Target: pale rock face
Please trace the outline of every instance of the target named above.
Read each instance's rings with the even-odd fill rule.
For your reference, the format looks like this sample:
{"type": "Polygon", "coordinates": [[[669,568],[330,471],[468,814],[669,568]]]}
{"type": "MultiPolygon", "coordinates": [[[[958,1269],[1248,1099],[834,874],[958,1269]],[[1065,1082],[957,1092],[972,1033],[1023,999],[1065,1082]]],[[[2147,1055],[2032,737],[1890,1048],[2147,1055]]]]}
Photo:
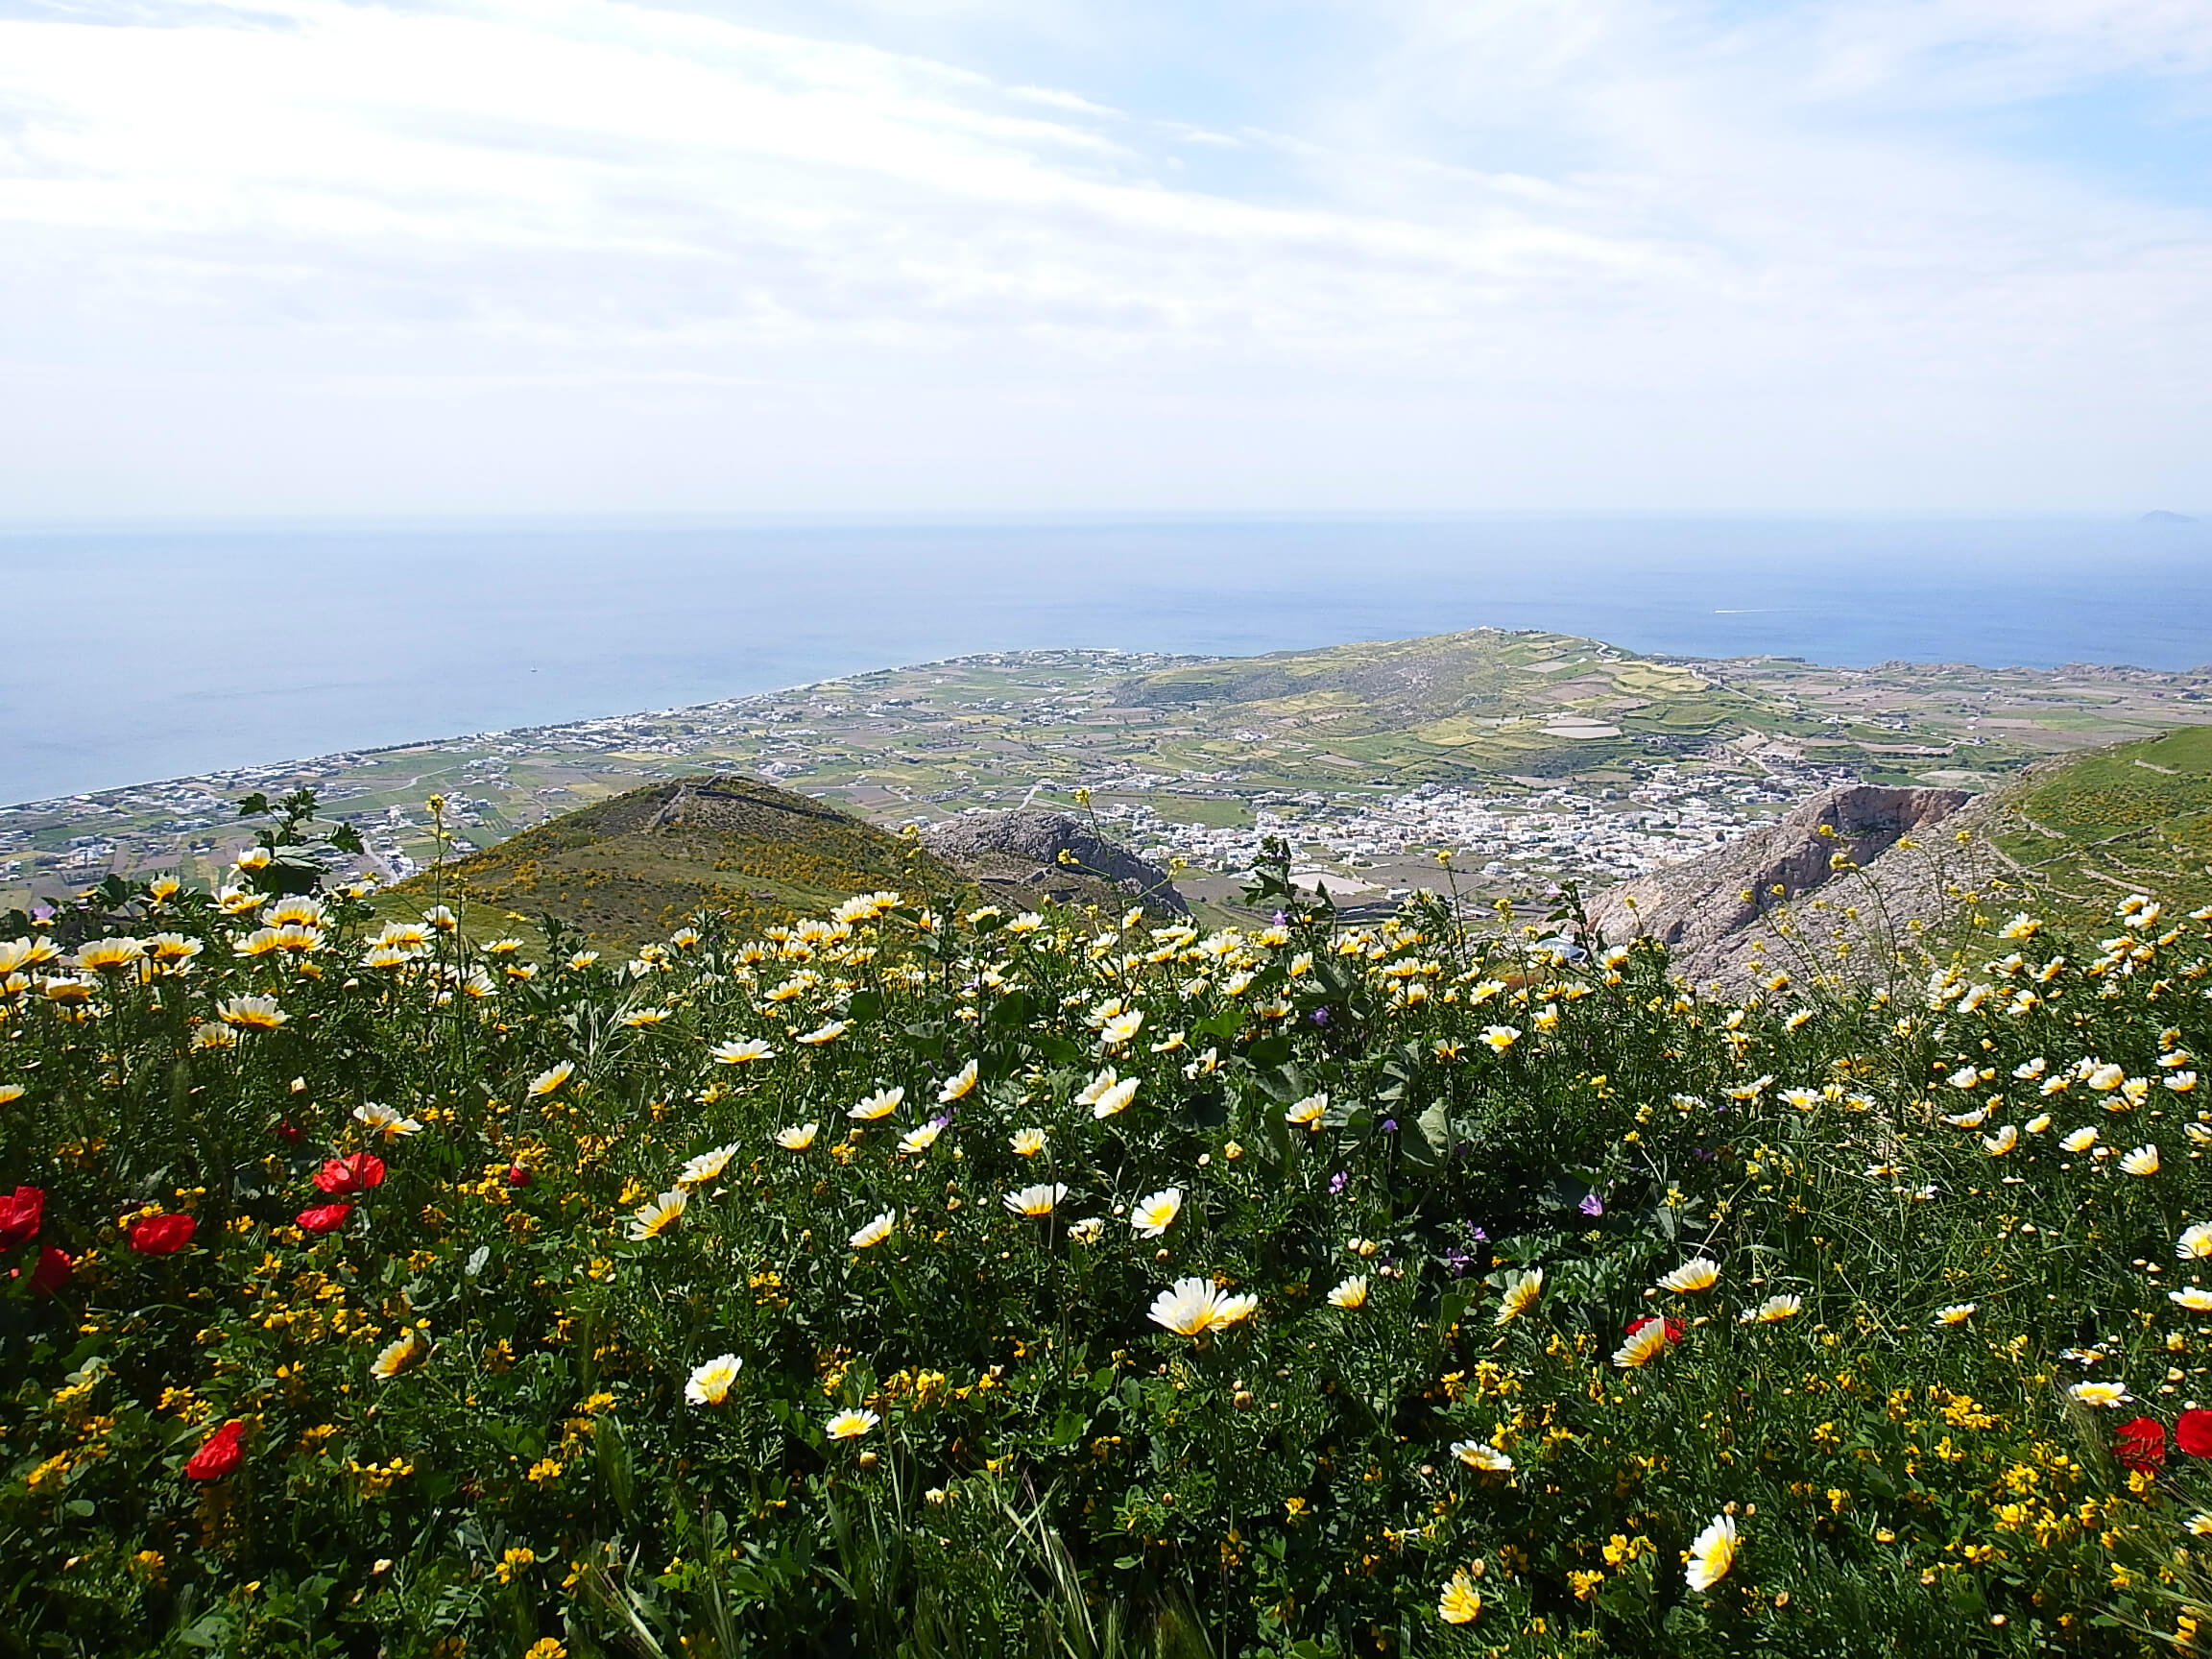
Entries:
{"type": "MultiPolygon", "coordinates": [[[[1778,823],[1751,830],[1740,840],[1704,856],[1606,891],[1591,903],[1592,923],[1612,942],[1649,934],[1670,946],[1674,973],[1694,983],[1742,983],[1755,975],[1744,961],[1754,941],[1767,942],[1765,973],[1783,967],[1800,973],[1796,953],[1774,937],[1762,916],[1785,902],[1810,924],[1802,901],[1824,887],[1832,905],[1858,904],[1865,913],[1884,912],[1898,928],[1911,917],[1934,922],[1955,905],[1945,889],[1984,878],[1994,862],[1984,842],[1960,849],[1952,837],[1954,813],[1976,817],[1968,793],[1950,789],[1851,785],[1823,792],[1778,823]],[[1834,870],[1831,859],[1839,854],[1866,874],[1834,870]],[[1896,848],[1908,836],[1916,844],[1910,851],[1896,848]],[[1777,884],[1787,889],[1786,900],[1772,894],[1777,884]]],[[[1825,930],[1810,926],[1815,946],[1827,943],[1825,930]]]]}
{"type": "Polygon", "coordinates": [[[1078,819],[1050,810],[1021,809],[972,813],[926,828],[921,834],[927,851],[966,873],[994,896],[1014,900],[1026,907],[1035,896],[1083,900],[1112,889],[1171,914],[1187,915],[1190,909],[1166,872],[1094,832],[1078,819]],[[1060,861],[1063,850],[1075,861],[1072,867],[1060,861]]]}

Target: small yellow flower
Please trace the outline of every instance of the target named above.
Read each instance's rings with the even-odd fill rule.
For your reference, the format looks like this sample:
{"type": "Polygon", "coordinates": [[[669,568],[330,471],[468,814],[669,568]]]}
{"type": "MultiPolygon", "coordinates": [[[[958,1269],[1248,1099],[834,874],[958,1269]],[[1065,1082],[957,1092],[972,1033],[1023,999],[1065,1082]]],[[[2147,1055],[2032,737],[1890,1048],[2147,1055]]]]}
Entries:
{"type": "Polygon", "coordinates": [[[1672,1292],[1686,1294],[1705,1291],[1716,1285],[1719,1277],[1719,1264],[1705,1256],[1699,1256],[1662,1276],[1657,1282],[1659,1287],[1672,1292]]]}
{"type": "Polygon", "coordinates": [[[526,1089],[531,1097],[541,1097],[550,1094],[559,1089],[573,1076],[575,1070],[573,1062],[565,1061],[536,1075],[526,1089]]]}
{"type": "Polygon", "coordinates": [[[896,1221],[896,1212],[885,1211],[852,1235],[849,1240],[850,1246],[856,1250],[871,1248],[886,1239],[892,1232],[896,1221]]]}
{"type": "Polygon", "coordinates": [[[1368,1300],[1370,1282],[1367,1275],[1355,1275],[1346,1278],[1327,1293],[1327,1299],[1331,1306],[1346,1310],[1362,1309],[1368,1300]]]}
{"type": "Polygon", "coordinates": [[[807,1150],[816,1142],[820,1123],[811,1120],[805,1123],[781,1129],[774,1137],[776,1143],[786,1150],[801,1152],[807,1150]]]}
{"type": "Polygon", "coordinates": [[[1686,1578],[1690,1589],[1701,1593],[1707,1591],[1728,1574],[1734,1564],[1738,1551],[1739,1537],[1737,1524],[1733,1516],[1724,1514],[1716,1517],[1698,1533],[1686,1556],[1686,1578]]]}
{"type": "Polygon", "coordinates": [[[903,1102],[904,1087],[894,1087],[887,1089],[879,1089],[848,1110],[848,1118],[856,1121],[874,1121],[889,1116],[903,1102]]]}
{"type": "Polygon", "coordinates": [[[879,1425],[881,1419],[875,1411],[864,1409],[848,1409],[832,1416],[826,1425],[826,1434],[832,1440],[850,1440],[863,1436],[879,1425]]]}
{"type": "Polygon", "coordinates": [[[1521,1314],[1538,1298],[1544,1283],[1543,1268],[1511,1274],[1503,1283],[1502,1300],[1495,1323],[1502,1326],[1521,1314]]]}
{"type": "Polygon", "coordinates": [[[1438,1615],[1443,1622],[1456,1625],[1471,1623],[1481,1614],[1483,1602],[1473,1579],[1465,1570],[1454,1574],[1441,1589],[1438,1603],[1438,1615]]]}

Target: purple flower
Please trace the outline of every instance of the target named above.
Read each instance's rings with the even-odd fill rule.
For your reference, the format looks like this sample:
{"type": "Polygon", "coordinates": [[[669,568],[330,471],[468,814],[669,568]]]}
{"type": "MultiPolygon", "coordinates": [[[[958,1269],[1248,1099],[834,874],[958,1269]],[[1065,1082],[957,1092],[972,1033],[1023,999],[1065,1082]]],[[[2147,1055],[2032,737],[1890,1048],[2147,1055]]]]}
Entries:
{"type": "Polygon", "coordinates": [[[1465,1228],[1465,1235],[1470,1243],[1484,1243],[1489,1241],[1489,1237],[1484,1229],[1479,1226],[1470,1226],[1465,1228]]]}
{"type": "Polygon", "coordinates": [[[1599,1194],[1592,1191],[1582,1199],[1577,1208],[1582,1214],[1595,1218],[1604,1214],[1604,1205],[1599,1194]]]}
{"type": "Polygon", "coordinates": [[[1287,918],[1285,912],[1279,910],[1273,913],[1271,920],[1273,926],[1287,926],[1287,918]]]}
{"type": "Polygon", "coordinates": [[[1698,1160],[1710,1162],[1716,1159],[1717,1153],[1710,1149],[1699,1147],[1695,1149],[1695,1155],[1698,1160]]]}
{"type": "Polygon", "coordinates": [[[1331,1012],[1326,1006],[1315,1008],[1310,1016],[1311,1022],[1318,1026],[1326,1025],[1331,1012]]]}
{"type": "Polygon", "coordinates": [[[1396,1133],[1399,1126],[1395,1118],[1384,1118],[1380,1126],[1384,1133],[1396,1133]]]}
{"type": "Polygon", "coordinates": [[[1333,1176],[1330,1183],[1329,1190],[1332,1196],[1340,1196],[1346,1187],[1348,1179],[1346,1172],[1339,1171],[1333,1176]]]}
{"type": "Polygon", "coordinates": [[[1475,1263],[1475,1258],[1470,1254],[1455,1247],[1446,1250],[1443,1261],[1455,1277],[1463,1276],[1475,1263]]]}

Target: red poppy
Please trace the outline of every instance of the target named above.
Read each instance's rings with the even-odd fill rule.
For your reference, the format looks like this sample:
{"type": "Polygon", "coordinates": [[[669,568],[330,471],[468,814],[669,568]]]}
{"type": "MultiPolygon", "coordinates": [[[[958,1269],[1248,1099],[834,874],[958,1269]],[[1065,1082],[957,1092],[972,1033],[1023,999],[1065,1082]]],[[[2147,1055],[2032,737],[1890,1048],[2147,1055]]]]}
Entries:
{"type": "Polygon", "coordinates": [[[2150,1474],[2163,1466],[2167,1453],[2165,1428],[2154,1419],[2140,1416],[2119,1426],[2115,1432],[2114,1455],[2123,1466],[2134,1472],[2150,1474]]]}
{"type": "Polygon", "coordinates": [[[301,1212],[296,1218],[298,1225],[309,1233],[324,1234],[332,1232],[344,1225],[354,1207],[348,1203],[339,1202],[309,1208],[301,1212]]]}
{"type": "Polygon", "coordinates": [[[315,1185],[326,1193],[339,1194],[363,1191],[380,1185],[385,1178],[386,1166],[381,1159],[364,1152],[327,1160],[313,1177],[315,1185]]]}
{"type": "Polygon", "coordinates": [[[19,1186],[11,1196],[0,1197],[0,1249],[9,1248],[35,1237],[41,1225],[45,1192],[40,1189],[30,1186],[19,1186]]]}
{"type": "Polygon", "coordinates": [[[2181,1451],[2188,1455],[2199,1457],[2212,1456],[2212,1409],[2191,1408],[2180,1412],[2175,1431],[2175,1440],[2181,1451]]]}
{"type": "Polygon", "coordinates": [[[276,1137],[288,1143],[295,1143],[301,1138],[301,1131],[288,1119],[279,1121],[275,1130],[276,1137]]]}
{"type": "Polygon", "coordinates": [[[506,1183],[509,1187],[518,1189],[528,1187],[531,1183],[533,1178],[530,1170],[519,1165],[513,1165],[507,1169],[505,1177],[506,1183]]]}
{"type": "Polygon", "coordinates": [[[178,1252],[190,1243],[196,1230],[196,1219],[187,1214],[158,1214],[133,1222],[127,1232],[127,1243],[132,1250],[142,1255],[166,1256],[178,1252]]]}
{"type": "MultiPolygon", "coordinates": [[[[1671,1344],[1681,1342],[1687,1328],[1682,1321],[1672,1316],[1665,1316],[1666,1338],[1671,1344]]],[[[1645,1315],[1632,1320],[1626,1327],[1626,1334],[1633,1336],[1649,1324],[1653,1323],[1658,1316],[1645,1315]]]]}
{"type": "Polygon", "coordinates": [[[232,1473],[243,1461],[243,1440],[246,1425],[234,1419],[226,1423],[211,1435],[184,1465],[183,1472],[187,1478],[197,1480],[212,1480],[232,1473]]]}
{"type": "Polygon", "coordinates": [[[73,1259],[64,1251],[53,1244],[42,1247],[37,1263],[31,1273],[29,1283],[33,1291],[40,1296],[52,1295],[69,1281],[74,1265],[73,1259]]]}

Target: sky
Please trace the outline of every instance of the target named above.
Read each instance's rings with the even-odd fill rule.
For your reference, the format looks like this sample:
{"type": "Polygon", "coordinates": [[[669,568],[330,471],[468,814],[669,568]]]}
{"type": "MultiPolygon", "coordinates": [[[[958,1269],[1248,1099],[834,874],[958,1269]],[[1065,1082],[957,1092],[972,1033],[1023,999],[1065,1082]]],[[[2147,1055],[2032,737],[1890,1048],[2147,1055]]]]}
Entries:
{"type": "Polygon", "coordinates": [[[0,0],[0,523],[274,517],[534,514],[1642,511],[2121,512],[2212,506],[2212,7],[2203,0],[0,0]]]}

